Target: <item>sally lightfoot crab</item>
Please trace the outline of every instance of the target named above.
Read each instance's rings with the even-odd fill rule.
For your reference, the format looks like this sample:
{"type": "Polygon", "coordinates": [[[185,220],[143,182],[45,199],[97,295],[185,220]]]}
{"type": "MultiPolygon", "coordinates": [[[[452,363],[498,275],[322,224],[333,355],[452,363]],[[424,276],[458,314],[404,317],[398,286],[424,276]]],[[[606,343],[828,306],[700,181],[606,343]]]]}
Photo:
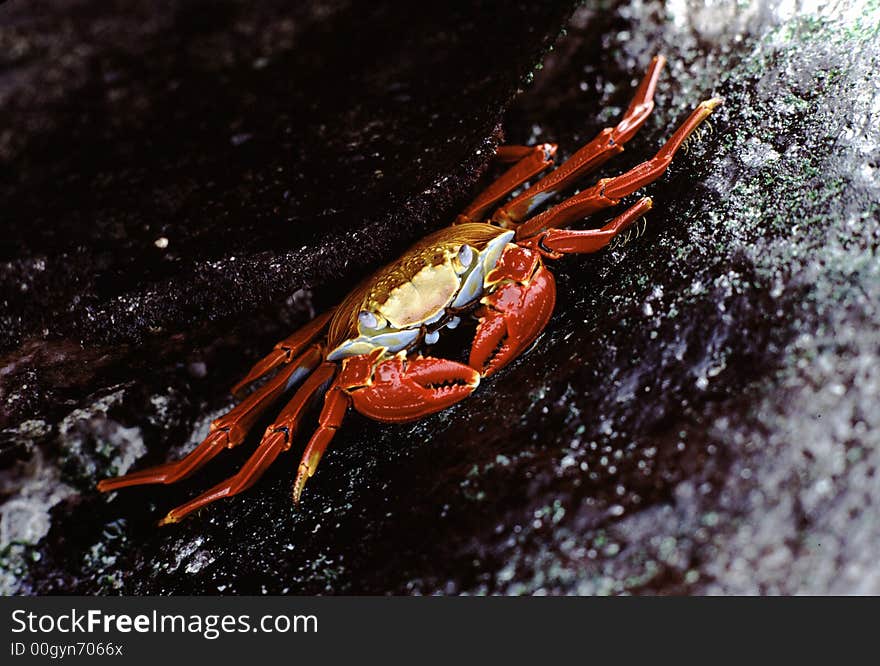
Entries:
{"type": "Polygon", "coordinates": [[[559,167],[498,208],[499,202],[553,164],[556,145],[502,146],[495,157],[512,165],[447,227],[430,235],[356,287],[339,306],[319,316],[280,343],[233,388],[234,394],[261,378],[265,382],[213,424],[209,436],[183,459],[99,482],[99,491],[110,491],[129,486],[176,482],[195,472],[224,449],[239,446],[260,416],[295,386],[299,387],[264,434],[255,452],[235,475],[167,514],[160,524],[172,523],[214,501],[250,488],[282,451],[289,449],[309,403],[322,392],[325,396],[317,428],[306,445],[293,486],[293,500],[298,503],[306,480],[312,475],[350,406],[375,421],[405,422],[448,408],[471,394],[481,382],[515,359],[535,341],[550,319],[555,303],[555,281],[545,261],[600,250],[629,229],[652,207],[651,199],[643,198],[599,229],[576,230],[559,228],[610,207],[660,177],[689,136],[721,101],[716,98],[701,102],[653,158],[620,175],[604,179],[534,216],[540,206],[618,153],[643,124],[653,108],[653,96],[665,58],[655,56],[621,121],[614,127],[606,128],[559,167]],[[456,328],[465,317],[478,321],[466,364],[425,354],[445,329],[456,328]]]}

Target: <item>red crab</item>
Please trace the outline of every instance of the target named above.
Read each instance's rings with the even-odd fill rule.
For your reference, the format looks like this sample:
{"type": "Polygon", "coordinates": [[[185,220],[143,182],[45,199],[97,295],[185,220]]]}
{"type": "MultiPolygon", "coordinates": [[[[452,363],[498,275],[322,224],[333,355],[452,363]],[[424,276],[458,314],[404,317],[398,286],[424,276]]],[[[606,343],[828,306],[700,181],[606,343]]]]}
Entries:
{"type": "Polygon", "coordinates": [[[558,228],[605,209],[660,177],[689,135],[721,101],[716,98],[701,102],[653,158],[618,176],[604,179],[536,215],[529,216],[546,201],[621,151],[652,112],[654,92],[665,58],[655,56],[621,121],[614,127],[603,130],[562,165],[489,214],[504,197],[552,165],[555,144],[500,147],[496,158],[513,164],[447,227],[430,235],[356,287],[338,307],[319,316],[279,344],[233,388],[233,393],[276,370],[275,374],[228,413],[213,422],[208,437],[181,460],[99,482],[99,491],[110,491],[133,485],[176,482],[196,471],[224,449],[239,445],[261,415],[296,384],[302,384],[266,431],[255,452],[235,475],[167,514],[160,524],[172,523],[215,500],[237,494],[253,484],[282,451],[288,450],[310,400],[323,391],[324,401],[317,428],[305,448],[293,488],[293,501],[298,502],[306,481],[313,473],[350,406],[375,421],[406,422],[445,409],[469,396],[483,379],[498,371],[525,350],[547,325],[554,308],[556,282],[544,262],[568,254],[595,253],[633,225],[653,204],[645,197],[599,229],[574,230],[558,228]],[[424,349],[436,343],[442,330],[457,327],[463,317],[476,317],[477,325],[467,364],[423,354],[424,349]]]}

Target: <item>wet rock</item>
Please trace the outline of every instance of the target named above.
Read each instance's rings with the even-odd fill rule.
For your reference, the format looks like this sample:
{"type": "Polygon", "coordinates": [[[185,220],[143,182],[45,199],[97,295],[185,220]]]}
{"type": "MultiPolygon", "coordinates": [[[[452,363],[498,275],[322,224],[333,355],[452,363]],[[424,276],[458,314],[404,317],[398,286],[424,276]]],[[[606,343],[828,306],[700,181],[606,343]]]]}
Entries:
{"type": "MultiPolygon", "coordinates": [[[[860,2],[797,14],[785,3],[745,6],[689,1],[624,3],[579,9],[501,123],[510,142],[558,141],[563,158],[620,115],[644,64],[658,51],[670,58],[650,120],[605,174],[647,159],[695,103],[715,93],[726,98],[711,126],[649,191],[655,202],[644,236],[600,256],[567,258],[554,265],[560,288],[556,315],[538,345],[457,407],[407,426],[385,426],[351,414],[295,511],[288,495],[298,451],[282,458],[253,489],[167,530],[153,527],[164,511],[233,472],[249,453],[245,445],[183,484],[98,497],[77,474],[55,479],[77,489],[51,505],[49,533],[4,551],[0,564],[5,589],[16,592],[145,593],[880,593],[878,494],[878,265],[878,76],[875,68],[880,12],[860,2]]],[[[101,71],[103,84],[142,92],[143,116],[117,118],[116,147],[101,159],[114,166],[155,133],[137,124],[150,116],[157,82],[179,78],[179,126],[193,129],[181,151],[160,164],[178,178],[144,187],[144,170],[119,175],[125,197],[68,197],[66,223],[32,230],[46,162],[32,146],[5,139],[3,157],[25,167],[7,190],[20,220],[3,276],[8,350],[2,366],[6,450],[18,480],[35,450],[57,467],[73,436],[87,442],[80,465],[98,475],[112,464],[94,453],[107,444],[115,457],[138,450],[136,430],[144,439],[141,465],[179,455],[202,438],[211,420],[231,403],[224,390],[273,341],[344,292],[345,282],[388,257],[465,200],[497,136],[495,125],[521,75],[537,63],[542,35],[555,35],[564,11],[535,17],[531,34],[519,18],[501,13],[488,23],[437,12],[392,46],[401,70],[384,71],[384,51],[341,79],[360,93],[381,80],[384,97],[368,96],[338,120],[347,92],[322,90],[314,104],[289,90],[284,64],[328,62],[342,72],[328,39],[354,24],[385,26],[394,8],[365,17],[343,4],[276,22],[265,41],[238,43],[257,20],[233,6],[206,28],[185,11],[151,23],[123,49],[150,48],[158,34],[187,36],[187,57],[114,70],[72,67],[70,96],[96,89],[89,75],[101,71]],[[280,137],[293,121],[270,122],[287,95],[347,130],[301,162],[280,137]],[[77,279],[56,302],[40,279],[38,247],[57,249],[79,232],[85,249],[68,250],[62,262],[77,279]],[[430,133],[412,119],[457,86],[473,102],[465,114],[445,106],[430,133]],[[57,424],[76,409],[87,409],[122,384],[122,401],[60,436],[57,424]],[[158,188],[172,221],[143,228],[131,219],[158,188]],[[21,283],[65,317],[56,328],[13,293],[21,283]],[[263,230],[276,205],[296,211],[296,231],[263,230]],[[480,60],[459,52],[477,32],[488,53],[521,54],[480,60]],[[199,98],[228,103],[222,119],[206,119],[199,98]],[[120,259],[96,252],[110,231],[120,259]],[[93,231],[80,222],[96,209],[107,213],[93,231]],[[532,46],[523,52],[511,46],[518,26],[532,46]],[[206,71],[214,74],[194,91],[183,85],[206,71]],[[249,314],[241,327],[223,318],[236,312],[249,314]],[[302,20],[315,41],[297,42],[302,20]],[[138,266],[139,276],[121,279],[124,265],[138,266]],[[83,292],[83,307],[70,310],[72,295],[83,292]]],[[[64,124],[39,102],[43,119],[32,136],[95,138],[99,122],[64,124]]],[[[56,166],[74,192],[96,172],[77,161],[56,166]]],[[[70,4],[81,25],[92,25],[84,3],[70,4]]]]}

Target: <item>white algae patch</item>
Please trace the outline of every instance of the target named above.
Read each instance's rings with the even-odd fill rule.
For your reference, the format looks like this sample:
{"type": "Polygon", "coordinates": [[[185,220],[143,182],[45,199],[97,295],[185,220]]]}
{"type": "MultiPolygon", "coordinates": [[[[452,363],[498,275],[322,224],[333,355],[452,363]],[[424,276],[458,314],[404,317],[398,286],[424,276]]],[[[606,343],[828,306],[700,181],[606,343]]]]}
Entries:
{"type": "Polygon", "coordinates": [[[87,462],[92,458],[85,449],[93,446],[98,457],[109,462],[106,468],[114,474],[125,474],[146,451],[141,429],[137,427],[127,427],[108,417],[108,412],[112,406],[122,402],[125,392],[124,387],[107,393],[86,408],[73,410],[59,425],[60,441],[68,456],[75,456],[86,474],[107,474],[102,465],[87,462]]]}
{"type": "Polygon", "coordinates": [[[28,547],[36,545],[49,531],[51,524],[50,510],[57,504],[75,493],[74,489],[61,482],[58,468],[46,464],[40,449],[35,449],[32,459],[25,463],[19,463],[0,473],[0,494],[8,498],[0,507],[0,595],[8,596],[18,593],[21,585],[19,574],[24,565],[24,560],[28,547]]]}
{"type": "MultiPolygon", "coordinates": [[[[51,526],[50,512],[53,507],[78,491],[68,483],[92,487],[99,476],[106,476],[108,470],[124,474],[146,451],[140,428],[126,427],[108,417],[108,410],[123,401],[125,388],[114,388],[86,407],[74,410],[59,422],[57,437],[62,461],[47,458],[41,448],[35,446],[30,461],[15,464],[0,474],[0,493],[7,498],[0,508],[0,551],[5,561],[0,562],[0,593],[11,594],[18,592],[20,582],[15,575],[15,569],[21,566],[28,547],[37,545],[48,533],[51,526]],[[60,464],[64,460],[73,471],[63,482],[60,464]]],[[[50,434],[51,430],[43,421],[32,420],[22,424],[15,433],[4,432],[14,438],[35,440],[50,434]]]]}
{"type": "Polygon", "coordinates": [[[12,496],[0,506],[0,552],[12,544],[35,544],[47,534],[51,525],[49,513],[51,508],[74,493],[73,489],[61,482],[58,468],[46,465],[40,450],[35,450],[34,456],[28,464],[21,463],[0,475],[0,491],[5,495],[12,496]]]}
{"type": "Polygon", "coordinates": [[[203,537],[198,536],[190,539],[182,539],[177,541],[173,549],[174,562],[164,562],[161,567],[170,572],[177,572],[182,566],[184,572],[191,575],[199,572],[205,567],[211,564],[217,557],[208,550],[201,547],[206,543],[203,537]]]}

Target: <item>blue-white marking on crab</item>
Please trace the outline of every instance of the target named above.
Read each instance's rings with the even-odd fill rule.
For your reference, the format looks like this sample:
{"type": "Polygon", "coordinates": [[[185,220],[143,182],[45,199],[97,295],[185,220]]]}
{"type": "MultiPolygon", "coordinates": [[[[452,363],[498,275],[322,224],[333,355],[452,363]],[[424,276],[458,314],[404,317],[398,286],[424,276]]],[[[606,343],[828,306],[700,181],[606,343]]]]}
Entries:
{"type": "MultiPolygon", "coordinates": [[[[465,269],[454,270],[460,285],[440,307],[418,315],[407,311],[406,327],[395,328],[391,323],[400,312],[402,294],[412,291],[412,284],[429,283],[435,274],[438,280],[450,280],[449,267],[427,267],[411,283],[401,286],[386,303],[396,299],[394,309],[386,308],[378,313],[364,312],[358,317],[358,336],[344,341],[327,355],[328,360],[334,361],[353,356],[369,353],[380,347],[392,354],[401,351],[419,338],[422,326],[437,322],[446,315],[448,308],[462,308],[480,299],[485,287],[485,277],[494,268],[507,244],[513,240],[515,233],[508,230],[489,241],[482,251],[477,254],[474,262],[473,249],[464,245],[459,253],[460,262],[472,264],[465,269]],[[377,329],[367,327],[372,325],[382,325],[377,329]]],[[[435,332],[425,341],[432,345],[439,337],[439,332],[435,332]]],[[[454,329],[458,324],[458,318],[454,318],[447,326],[454,329]]]]}
{"type": "Polygon", "coordinates": [[[515,235],[513,231],[508,231],[491,240],[480,254],[479,258],[474,267],[468,274],[456,297],[450,305],[455,308],[460,308],[480,298],[483,292],[485,276],[494,268],[507,244],[512,240],[515,235]]]}
{"type": "Polygon", "coordinates": [[[372,336],[366,336],[362,335],[356,338],[347,340],[340,345],[327,356],[328,360],[334,361],[347,357],[370,353],[378,347],[383,347],[391,353],[395,353],[403,349],[419,337],[420,329],[410,329],[396,330],[372,336]]]}
{"type": "Polygon", "coordinates": [[[285,390],[289,389],[295,385],[299,384],[303,380],[314,370],[315,365],[303,365],[295,370],[288,379],[285,390]]]}

